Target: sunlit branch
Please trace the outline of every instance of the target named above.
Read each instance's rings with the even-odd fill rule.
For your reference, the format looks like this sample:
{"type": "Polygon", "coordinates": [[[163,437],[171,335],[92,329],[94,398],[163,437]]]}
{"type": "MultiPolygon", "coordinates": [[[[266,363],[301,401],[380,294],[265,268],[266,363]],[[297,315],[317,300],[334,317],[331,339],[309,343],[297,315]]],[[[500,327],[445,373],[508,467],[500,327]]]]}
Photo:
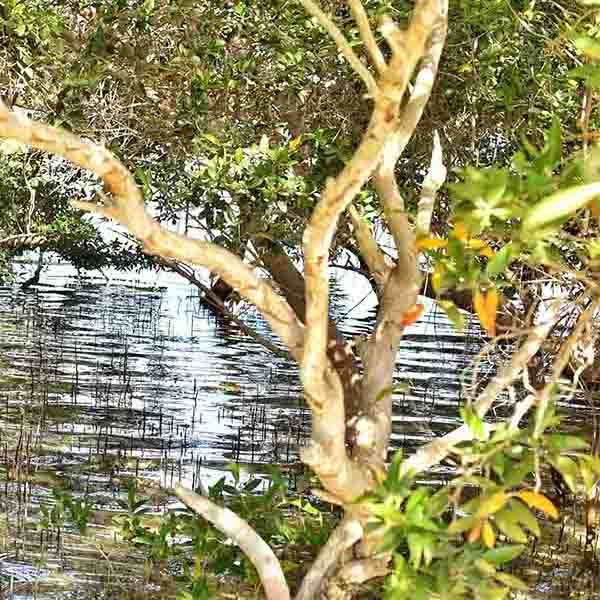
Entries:
{"type": "Polygon", "coordinates": [[[103,203],[73,202],[74,207],[113,219],[126,227],[141,243],[146,253],[159,255],[208,268],[221,277],[262,312],[273,328],[297,359],[301,358],[304,333],[304,328],[287,302],[276,293],[267,281],[260,279],[252,269],[243,263],[239,257],[225,249],[206,241],[194,240],[167,230],[149,215],[145,208],[143,197],[130,172],[105,148],[86,141],[64,130],[32,121],[23,115],[10,111],[0,102],[0,136],[58,155],[93,172],[103,181],[112,196],[100,195],[103,203]]]}
{"type": "Polygon", "coordinates": [[[360,34],[369,55],[378,72],[382,73],[386,67],[385,59],[378,45],[369,22],[368,16],[361,0],[347,0],[355,20],[359,28],[360,34]]]}
{"type": "Polygon", "coordinates": [[[433,138],[433,146],[430,167],[427,175],[424,180],[420,197],[416,221],[416,228],[417,236],[426,235],[430,232],[432,216],[435,205],[436,196],[438,191],[445,182],[447,171],[443,161],[442,149],[439,134],[435,130],[433,138]]]}
{"type": "Polygon", "coordinates": [[[219,506],[208,499],[178,485],[174,492],[184,504],[211,523],[216,528],[234,541],[253,564],[256,569],[268,600],[290,600],[289,590],[279,561],[269,546],[256,532],[249,524],[227,508],[219,506]]]}
{"type": "Polygon", "coordinates": [[[339,559],[343,552],[356,543],[363,536],[363,528],[357,520],[349,519],[344,519],[337,527],[331,535],[323,548],[321,549],[317,558],[303,580],[300,588],[294,600],[311,600],[321,597],[320,589],[323,584],[326,577],[331,569],[339,559]]]}
{"type": "Polygon", "coordinates": [[[310,14],[314,16],[334,41],[339,50],[347,60],[352,68],[364,82],[370,95],[376,94],[377,84],[373,76],[368,69],[360,60],[343,34],[327,14],[324,13],[317,3],[312,0],[300,0],[306,11],[310,14]]]}
{"type": "Polygon", "coordinates": [[[329,297],[328,264],[330,246],[337,227],[339,217],[378,167],[387,139],[397,129],[401,103],[411,74],[422,56],[433,29],[444,15],[440,15],[440,0],[429,0],[419,4],[405,33],[407,42],[400,55],[393,54],[379,82],[369,125],[355,154],[336,178],[329,180],[305,230],[303,241],[306,285],[306,322],[311,324],[307,329],[301,371],[301,376],[307,400],[313,411],[313,434],[311,445],[302,454],[303,460],[315,469],[326,489],[335,494],[347,496],[350,490],[358,490],[355,476],[357,464],[347,458],[344,440],[346,426],[341,385],[326,356],[329,297]]]}
{"type": "MultiPolygon", "coordinates": [[[[484,416],[503,390],[519,377],[520,373],[526,368],[529,361],[536,353],[556,323],[559,317],[558,302],[550,307],[550,313],[543,322],[534,327],[521,347],[513,356],[507,364],[503,366],[478,397],[473,406],[474,410],[480,417],[484,416]]],[[[419,473],[437,464],[447,456],[458,443],[471,440],[473,436],[471,429],[465,424],[440,438],[433,441],[422,447],[402,464],[402,473],[419,473]]]]}
{"type": "Polygon", "coordinates": [[[390,267],[386,262],[373,235],[370,225],[354,205],[349,205],[348,212],[351,218],[354,229],[354,234],[361,254],[378,287],[382,289],[389,275],[390,267]]]}

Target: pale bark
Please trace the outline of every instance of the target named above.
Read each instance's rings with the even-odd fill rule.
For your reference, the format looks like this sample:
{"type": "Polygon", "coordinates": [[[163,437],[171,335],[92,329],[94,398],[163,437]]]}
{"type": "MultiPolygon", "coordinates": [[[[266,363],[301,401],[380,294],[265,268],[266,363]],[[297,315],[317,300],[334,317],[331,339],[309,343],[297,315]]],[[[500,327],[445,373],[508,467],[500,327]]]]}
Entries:
{"type": "Polygon", "coordinates": [[[287,346],[294,357],[300,358],[302,353],[304,328],[287,302],[274,291],[267,281],[263,280],[236,255],[210,242],[194,240],[169,231],[156,222],[146,211],[142,195],[129,171],[105,148],[82,140],[78,137],[63,130],[32,121],[23,115],[11,112],[0,102],[0,136],[8,138],[60,156],[95,173],[103,182],[112,195],[109,199],[104,195],[102,203],[72,202],[75,207],[111,218],[123,225],[140,241],[146,252],[208,268],[229,283],[244,297],[257,306],[274,330],[287,346]]]}
{"type": "Polygon", "coordinates": [[[447,171],[443,161],[443,157],[441,144],[438,132],[434,131],[432,154],[429,171],[423,183],[422,189],[419,201],[416,223],[416,230],[417,236],[425,236],[430,232],[432,217],[435,205],[435,199],[438,191],[445,182],[447,171]]]}
{"type": "MultiPolygon", "coordinates": [[[[543,322],[535,326],[519,350],[514,354],[509,362],[503,366],[476,399],[473,408],[478,415],[483,418],[500,394],[520,376],[531,358],[536,354],[558,320],[559,314],[558,308],[555,304],[551,312],[543,322]]],[[[429,443],[420,449],[403,463],[401,469],[403,473],[419,473],[441,462],[452,450],[459,443],[473,439],[472,430],[465,424],[440,438],[429,443]]]]}
{"type": "Polygon", "coordinates": [[[389,277],[391,267],[386,261],[384,256],[381,252],[372,232],[370,225],[366,219],[362,217],[357,208],[351,205],[348,209],[354,230],[353,232],[357,242],[361,256],[368,268],[377,286],[380,295],[389,277]]]}
{"type": "Polygon", "coordinates": [[[294,600],[312,600],[319,597],[319,593],[330,571],[336,564],[344,552],[346,550],[352,546],[362,537],[363,531],[362,527],[358,521],[346,518],[337,527],[321,550],[317,558],[304,578],[297,594],[294,600]]]}
{"type": "MultiPolygon", "coordinates": [[[[327,359],[328,270],[329,249],[340,217],[363,185],[387,162],[386,151],[397,130],[402,129],[401,103],[413,70],[422,58],[433,31],[442,25],[444,33],[447,13],[445,0],[428,0],[417,3],[409,28],[403,33],[388,24],[382,29],[392,49],[392,57],[379,80],[374,95],[374,107],[368,128],[354,156],[336,178],[328,181],[304,234],[307,322],[311,324],[307,331],[301,369],[301,376],[308,404],[313,411],[313,434],[310,446],[303,452],[302,459],[313,468],[328,491],[348,502],[375,483],[376,473],[381,471],[384,451],[388,447],[391,410],[378,411],[373,408],[370,416],[376,418],[382,437],[373,440],[373,448],[364,450],[361,460],[355,462],[348,458],[343,440],[346,428],[346,417],[340,380],[327,359]]],[[[397,242],[401,263],[394,268],[401,275],[396,278],[397,284],[409,280],[409,290],[393,299],[389,297],[382,327],[378,324],[376,338],[389,333],[390,339],[381,340],[386,353],[384,370],[380,370],[375,361],[371,362],[375,379],[385,370],[385,377],[372,386],[370,392],[379,384],[378,394],[386,385],[388,365],[395,358],[396,346],[390,346],[399,339],[398,316],[390,317],[393,306],[412,298],[412,307],[418,288],[414,244],[404,211],[395,218],[402,222],[402,232],[391,230],[397,242]]],[[[366,411],[377,403],[373,401],[376,395],[369,393],[366,411]]],[[[398,189],[389,177],[384,182],[393,191],[398,189]]],[[[401,290],[394,286],[396,294],[401,290]]],[[[363,409],[365,401],[363,385],[363,409]]]]}
{"type": "Polygon", "coordinates": [[[176,495],[192,510],[203,517],[223,533],[232,539],[240,548],[256,568],[268,600],[289,600],[290,596],[289,589],[279,561],[271,549],[249,524],[227,508],[217,505],[208,499],[182,487],[178,486],[175,490],[176,495]]]}

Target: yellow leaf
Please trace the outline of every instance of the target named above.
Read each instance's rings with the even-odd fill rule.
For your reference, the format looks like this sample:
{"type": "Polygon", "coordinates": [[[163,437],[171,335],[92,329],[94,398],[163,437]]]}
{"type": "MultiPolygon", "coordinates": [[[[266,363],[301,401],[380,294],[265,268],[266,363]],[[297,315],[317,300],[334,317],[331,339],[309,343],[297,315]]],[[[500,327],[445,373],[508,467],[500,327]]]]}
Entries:
{"type": "Polygon", "coordinates": [[[551,501],[545,495],[532,491],[525,490],[518,493],[517,496],[529,506],[537,509],[554,519],[559,519],[559,511],[551,501]]]}
{"type": "Polygon", "coordinates": [[[439,294],[442,290],[443,275],[446,270],[442,267],[437,265],[432,274],[432,281],[431,281],[433,289],[436,294],[439,294]]]}
{"type": "Polygon", "coordinates": [[[496,333],[496,315],[499,297],[496,289],[492,288],[485,294],[478,290],[475,294],[473,299],[475,310],[480,320],[482,326],[489,336],[493,337],[496,333]]]}
{"type": "Polygon", "coordinates": [[[484,518],[489,516],[495,513],[502,508],[509,500],[510,496],[504,492],[497,492],[482,500],[477,512],[477,517],[484,518]]]}
{"type": "Polygon", "coordinates": [[[486,244],[479,252],[480,255],[488,258],[492,258],[494,255],[494,251],[486,244]]]}
{"type": "Polygon", "coordinates": [[[484,544],[487,548],[494,548],[496,540],[496,536],[493,528],[491,524],[486,520],[482,527],[482,533],[481,537],[484,544]]]}
{"type": "Polygon", "coordinates": [[[435,250],[447,247],[448,241],[444,239],[436,238],[421,238],[416,241],[416,248],[419,250],[435,250]]]}
{"type": "Polygon", "coordinates": [[[466,246],[471,249],[478,250],[488,245],[483,240],[475,239],[471,239],[467,242],[466,246]]]}
{"type": "Polygon", "coordinates": [[[289,144],[289,148],[291,152],[295,152],[298,148],[302,143],[302,138],[303,137],[299,136],[290,141],[289,144]]]}
{"type": "Polygon", "coordinates": [[[467,231],[465,225],[462,223],[457,223],[454,227],[454,237],[455,237],[461,241],[466,241],[468,237],[467,231]]]}

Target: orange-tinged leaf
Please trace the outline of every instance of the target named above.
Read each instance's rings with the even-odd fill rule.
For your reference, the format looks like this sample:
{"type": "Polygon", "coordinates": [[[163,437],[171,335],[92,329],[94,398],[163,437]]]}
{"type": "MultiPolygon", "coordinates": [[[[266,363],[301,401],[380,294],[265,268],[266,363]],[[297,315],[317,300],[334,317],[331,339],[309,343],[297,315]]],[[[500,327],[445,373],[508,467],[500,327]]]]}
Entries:
{"type": "Polygon", "coordinates": [[[424,308],[424,304],[415,304],[414,306],[403,314],[401,318],[401,323],[403,326],[407,326],[411,325],[416,322],[423,312],[424,308]]]}
{"type": "Polygon", "coordinates": [[[479,522],[470,530],[468,535],[466,540],[470,543],[475,543],[479,538],[481,534],[482,530],[482,524],[483,523],[479,522]]]}
{"type": "Polygon", "coordinates": [[[475,294],[473,299],[475,310],[480,320],[482,326],[489,336],[493,337],[496,333],[496,315],[499,297],[496,289],[492,288],[485,294],[478,290],[475,294]]]}
{"type": "Polygon", "coordinates": [[[457,223],[454,227],[454,236],[461,241],[466,241],[468,237],[467,230],[464,224],[465,223],[457,223]]]}
{"type": "Polygon", "coordinates": [[[416,248],[419,250],[435,250],[447,247],[448,243],[447,239],[433,238],[421,238],[416,241],[416,248]]]}
{"type": "Polygon", "coordinates": [[[485,246],[483,246],[479,252],[479,255],[483,256],[487,258],[491,258],[494,256],[494,252],[491,247],[489,247],[486,243],[485,246]]]}
{"type": "Polygon", "coordinates": [[[483,542],[486,547],[490,549],[494,548],[496,541],[496,536],[493,528],[489,521],[486,520],[482,527],[481,537],[483,542]]]}
{"type": "Polygon", "coordinates": [[[559,511],[551,501],[547,497],[540,493],[532,491],[525,490],[518,493],[517,496],[529,506],[537,509],[554,519],[559,519],[559,511]]]}
{"type": "Polygon", "coordinates": [[[600,217],[600,198],[596,198],[590,203],[590,207],[592,216],[596,217],[600,217]]]}

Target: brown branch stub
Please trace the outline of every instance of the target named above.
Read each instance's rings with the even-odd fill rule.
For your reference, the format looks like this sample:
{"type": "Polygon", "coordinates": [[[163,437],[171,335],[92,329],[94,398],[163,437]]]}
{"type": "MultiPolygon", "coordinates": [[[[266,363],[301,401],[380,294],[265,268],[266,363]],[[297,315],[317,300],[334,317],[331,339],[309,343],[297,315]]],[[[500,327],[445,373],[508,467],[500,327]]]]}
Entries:
{"type": "Polygon", "coordinates": [[[179,485],[175,488],[175,493],[182,502],[192,510],[203,517],[223,533],[233,539],[256,568],[268,600],[290,600],[289,589],[279,561],[271,549],[249,524],[227,508],[219,506],[208,499],[197,494],[179,485]]]}

